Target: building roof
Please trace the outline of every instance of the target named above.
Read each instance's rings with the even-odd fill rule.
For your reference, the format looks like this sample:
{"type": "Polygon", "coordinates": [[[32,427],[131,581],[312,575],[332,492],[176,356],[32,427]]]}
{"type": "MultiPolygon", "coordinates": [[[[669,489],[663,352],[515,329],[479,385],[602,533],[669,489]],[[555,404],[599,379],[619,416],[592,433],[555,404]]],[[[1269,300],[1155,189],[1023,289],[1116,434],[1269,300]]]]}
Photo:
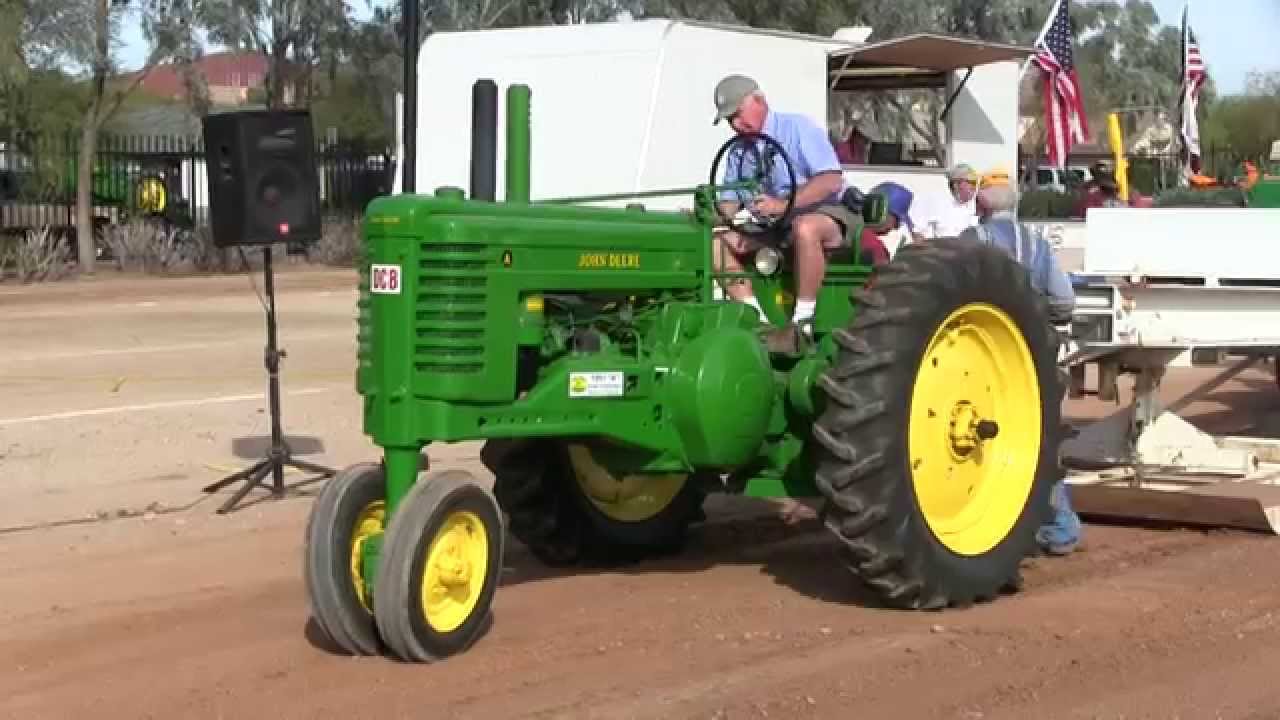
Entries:
{"type": "Polygon", "coordinates": [[[109,127],[110,132],[118,136],[191,138],[200,136],[202,132],[200,120],[186,106],[176,105],[159,105],[127,111],[123,111],[112,120],[109,127]]]}
{"type": "MultiPolygon", "coordinates": [[[[195,62],[196,70],[202,74],[210,87],[229,87],[249,89],[261,86],[264,82],[270,61],[263,53],[227,51],[206,54],[195,62]]],[[[186,94],[180,69],[175,63],[165,63],[152,68],[140,85],[141,90],[150,94],[168,97],[178,97],[186,94]]]]}

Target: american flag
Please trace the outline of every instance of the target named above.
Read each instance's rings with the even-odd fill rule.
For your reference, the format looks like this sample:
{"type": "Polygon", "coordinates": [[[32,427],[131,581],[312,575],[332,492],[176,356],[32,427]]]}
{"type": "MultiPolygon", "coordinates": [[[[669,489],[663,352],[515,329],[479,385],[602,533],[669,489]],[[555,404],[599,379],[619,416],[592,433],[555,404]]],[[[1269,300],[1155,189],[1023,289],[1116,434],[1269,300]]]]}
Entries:
{"type": "Polygon", "coordinates": [[[1086,142],[1089,134],[1079,79],[1074,63],[1072,25],[1069,15],[1069,0],[1059,0],[1056,9],[1035,46],[1034,62],[1041,69],[1044,79],[1044,97],[1048,135],[1048,161],[1052,165],[1060,168],[1064,166],[1072,144],[1086,142]]]}
{"type": "Polygon", "coordinates": [[[1197,113],[1199,93],[1207,77],[1207,73],[1198,43],[1190,26],[1189,19],[1190,0],[1184,7],[1182,18],[1183,69],[1182,74],[1181,117],[1181,131],[1185,148],[1187,169],[1190,175],[1199,173],[1201,152],[1199,138],[1197,113]]]}

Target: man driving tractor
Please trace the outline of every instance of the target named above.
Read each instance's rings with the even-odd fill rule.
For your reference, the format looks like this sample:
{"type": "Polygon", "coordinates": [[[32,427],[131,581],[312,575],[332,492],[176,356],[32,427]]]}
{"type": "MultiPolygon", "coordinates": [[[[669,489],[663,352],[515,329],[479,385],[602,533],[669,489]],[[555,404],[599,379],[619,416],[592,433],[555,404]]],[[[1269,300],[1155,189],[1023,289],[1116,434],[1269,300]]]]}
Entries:
{"type": "MultiPolygon", "coordinates": [[[[801,329],[814,316],[817,294],[825,275],[826,251],[844,246],[848,229],[859,223],[842,198],[846,187],[840,163],[825,130],[803,114],[781,112],[771,109],[755,80],[741,75],[728,75],[717,84],[714,94],[716,114],[713,124],[726,119],[739,136],[762,133],[776,139],[794,166],[796,188],[792,184],[784,165],[775,164],[764,178],[762,192],[751,207],[743,208],[732,189],[722,194],[721,213],[728,218],[745,209],[759,217],[777,218],[785,212],[789,196],[794,196],[794,209],[788,226],[779,229],[790,236],[796,270],[796,304],[791,323],[801,329]]],[[[716,234],[713,249],[717,268],[730,272],[742,272],[742,259],[762,246],[757,234],[727,229],[716,234]]],[[[764,319],[764,313],[748,280],[729,283],[725,290],[731,298],[752,306],[764,319]]],[[[735,167],[732,157],[723,182],[732,183],[745,180],[741,161],[735,167]]]]}

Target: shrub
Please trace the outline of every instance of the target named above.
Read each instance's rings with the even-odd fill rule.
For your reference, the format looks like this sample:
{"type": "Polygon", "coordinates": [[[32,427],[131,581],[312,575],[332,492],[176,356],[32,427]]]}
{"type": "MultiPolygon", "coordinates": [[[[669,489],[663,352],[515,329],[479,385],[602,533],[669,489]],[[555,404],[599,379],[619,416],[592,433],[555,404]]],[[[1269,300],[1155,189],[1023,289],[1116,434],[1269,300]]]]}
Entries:
{"type": "Polygon", "coordinates": [[[324,220],[322,234],[320,240],[307,248],[307,260],[331,266],[354,267],[361,249],[361,225],[357,218],[346,216],[330,216],[324,220]]]}
{"type": "Polygon", "coordinates": [[[1232,187],[1197,190],[1189,188],[1180,188],[1168,190],[1157,195],[1154,199],[1154,207],[1247,207],[1247,200],[1244,194],[1240,189],[1232,187]]]}
{"type": "Polygon", "coordinates": [[[46,226],[38,230],[26,231],[19,236],[11,238],[0,247],[0,278],[11,272],[20,283],[43,282],[63,279],[71,273],[72,265],[70,249],[62,236],[46,226]]]}
{"type": "Polygon", "coordinates": [[[183,233],[178,228],[168,227],[161,223],[143,219],[132,219],[123,224],[107,226],[104,230],[104,239],[110,250],[112,258],[120,270],[148,273],[170,272],[188,262],[193,250],[183,240],[183,233]]]}
{"type": "Polygon", "coordinates": [[[1021,194],[1019,200],[1018,215],[1020,219],[1067,219],[1072,217],[1078,199],[1075,194],[1043,190],[1033,190],[1021,194]]]}

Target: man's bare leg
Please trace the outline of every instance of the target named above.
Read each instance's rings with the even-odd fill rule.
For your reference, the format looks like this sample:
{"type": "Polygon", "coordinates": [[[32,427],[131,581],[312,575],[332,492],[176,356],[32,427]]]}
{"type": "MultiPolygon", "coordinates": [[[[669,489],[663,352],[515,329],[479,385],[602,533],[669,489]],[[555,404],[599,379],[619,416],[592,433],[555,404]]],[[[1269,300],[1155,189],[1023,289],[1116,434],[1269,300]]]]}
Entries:
{"type": "MultiPolygon", "coordinates": [[[[734,231],[724,231],[713,238],[713,256],[717,272],[741,273],[744,269],[737,255],[747,251],[747,240],[734,231]]],[[[756,310],[762,322],[766,320],[764,312],[755,296],[749,279],[721,279],[721,283],[727,295],[736,301],[748,304],[756,310]]]]}
{"type": "Polygon", "coordinates": [[[816,297],[825,275],[825,248],[838,246],[841,236],[839,225],[831,218],[825,215],[816,213],[800,216],[793,225],[792,236],[797,269],[796,278],[797,302],[792,320],[797,326],[813,318],[816,307],[816,297]]]}

